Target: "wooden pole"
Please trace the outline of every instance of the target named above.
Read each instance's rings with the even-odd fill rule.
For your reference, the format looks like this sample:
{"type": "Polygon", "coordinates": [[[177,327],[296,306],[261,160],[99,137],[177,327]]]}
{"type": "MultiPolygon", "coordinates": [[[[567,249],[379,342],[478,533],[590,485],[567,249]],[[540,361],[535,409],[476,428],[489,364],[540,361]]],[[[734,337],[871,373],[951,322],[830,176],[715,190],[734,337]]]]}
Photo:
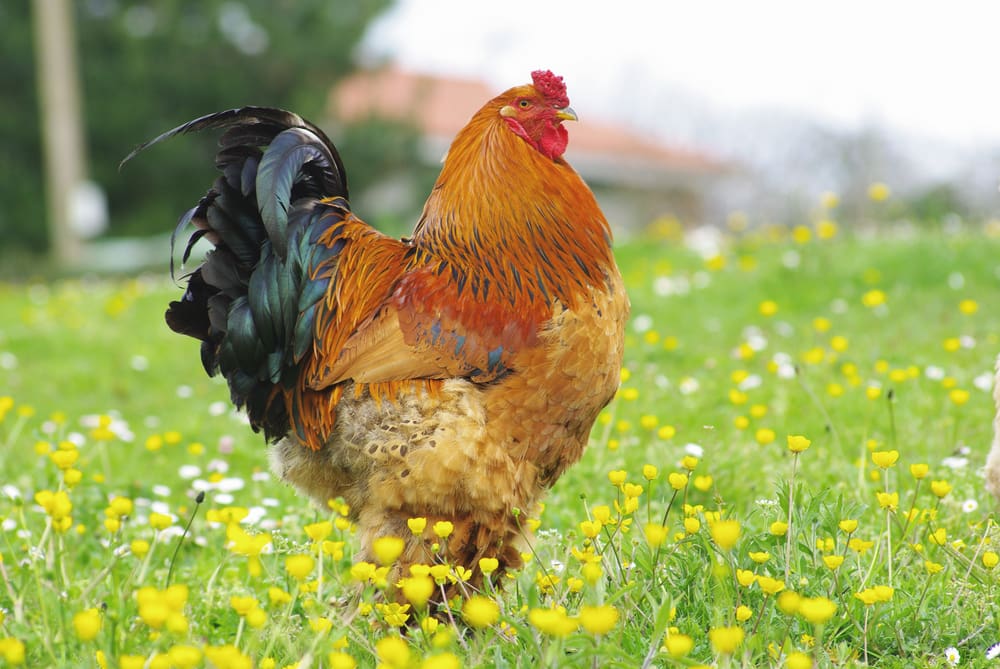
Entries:
{"type": "Polygon", "coordinates": [[[50,254],[57,263],[71,265],[80,259],[81,242],[71,223],[71,200],[74,192],[84,177],[84,146],[72,0],[33,0],[33,20],[35,31],[36,66],[40,103],[42,135],[45,158],[45,175],[50,254]]]}

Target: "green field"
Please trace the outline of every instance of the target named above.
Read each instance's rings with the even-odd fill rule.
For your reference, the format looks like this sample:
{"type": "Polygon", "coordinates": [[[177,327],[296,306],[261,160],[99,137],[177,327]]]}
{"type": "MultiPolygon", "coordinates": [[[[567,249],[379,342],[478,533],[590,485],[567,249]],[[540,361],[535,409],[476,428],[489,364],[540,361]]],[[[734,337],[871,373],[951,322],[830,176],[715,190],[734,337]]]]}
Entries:
{"type": "MultiPolygon", "coordinates": [[[[489,579],[489,588],[463,613],[461,601],[434,620],[417,604],[402,612],[383,603],[378,569],[351,569],[355,541],[340,509],[317,511],[268,474],[264,442],[231,409],[225,384],[202,373],[195,341],[170,334],[161,314],[181,292],[164,271],[126,280],[87,278],[50,283],[0,284],[0,620],[0,667],[352,667],[716,667],[948,666],[947,648],[959,653],[962,667],[995,666],[986,651],[1000,640],[1000,531],[980,471],[992,438],[991,370],[1000,347],[1000,239],[971,224],[963,230],[899,230],[794,239],[777,227],[728,236],[718,256],[704,258],[668,234],[621,245],[617,254],[633,301],[621,391],[596,424],[587,454],[555,486],[542,510],[525,510],[525,525],[537,526],[534,555],[518,574],[489,579]],[[809,449],[793,455],[788,436],[807,437],[809,449]],[[196,510],[195,489],[207,492],[196,510]]],[[[461,579],[454,565],[431,575],[461,579]]]]}

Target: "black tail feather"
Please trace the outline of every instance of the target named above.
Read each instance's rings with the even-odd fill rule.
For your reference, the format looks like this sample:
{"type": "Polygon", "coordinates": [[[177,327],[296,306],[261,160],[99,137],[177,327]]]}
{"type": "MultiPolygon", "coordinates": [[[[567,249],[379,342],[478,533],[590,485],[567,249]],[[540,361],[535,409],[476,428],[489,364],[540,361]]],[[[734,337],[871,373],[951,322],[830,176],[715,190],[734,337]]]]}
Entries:
{"type": "Polygon", "coordinates": [[[338,223],[347,210],[347,178],[338,152],[322,130],[293,113],[278,109],[246,107],[203,116],[166,132],[134,149],[122,162],[122,166],[140,152],[160,142],[185,133],[223,128],[215,163],[221,174],[199,203],[181,217],[171,238],[171,275],[175,238],[190,224],[195,228],[185,246],[181,262],[187,262],[194,244],[204,237],[215,246],[201,266],[189,275],[183,299],[170,303],[165,318],[171,330],[200,339],[202,364],[209,375],[221,372],[227,378],[234,403],[246,407],[253,428],[262,429],[270,440],[282,437],[290,430],[290,420],[278,385],[296,377],[294,368],[309,347],[314,303],[323,297],[329,280],[312,278],[308,266],[341,250],[314,249],[317,229],[338,223]],[[327,198],[336,198],[336,208],[316,205],[327,198]]]}

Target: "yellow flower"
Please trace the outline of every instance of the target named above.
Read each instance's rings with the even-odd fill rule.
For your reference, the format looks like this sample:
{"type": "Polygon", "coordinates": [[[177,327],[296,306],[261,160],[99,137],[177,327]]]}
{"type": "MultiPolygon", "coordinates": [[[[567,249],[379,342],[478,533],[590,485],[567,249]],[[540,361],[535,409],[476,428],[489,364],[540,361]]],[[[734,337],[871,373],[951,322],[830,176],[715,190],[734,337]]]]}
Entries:
{"type": "Polygon", "coordinates": [[[708,475],[702,475],[694,477],[694,487],[700,491],[705,492],[711,489],[713,482],[712,476],[708,475]]]}
{"type": "Polygon", "coordinates": [[[749,587],[756,581],[757,577],[752,571],[747,570],[737,569],[736,572],[736,577],[739,584],[744,587],[749,587]]]}
{"type": "Polygon", "coordinates": [[[939,498],[942,498],[946,496],[952,491],[952,485],[945,480],[935,480],[931,482],[931,490],[934,495],[939,498]]]}
{"type": "Polygon", "coordinates": [[[686,517],[683,522],[684,527],[687,534],[694,534],[698,532],[700,528],[701,524],[697,518],[693,517],[686,517]]]}
{"type": "Polygon", "coordinates": [[[736,608],[735,613],[735,617],[738,622],[744,622],[749,619],[752,615],[752,611],[749,607],[744,605],[741,605],[736,608]]]}
{"type": "Polygon", "coordinates": [[[434,579],[437,584],[442,585],[447,581],[455,582],[455,580],[452,576],[450,566],[446,564],[436,564],[431,567],[429,572],[431,577],[434,579]]]}
{"type": "Polygon", "coordinates": [[[285,568],[288,574],[297,580],[301,581],[310,575],[315,566],[315,560],[310,554],[296,554],[285,557],[285,568]]]}
{"type": "Polygon", "coordinates": [[[442,539],[445,539],[453,533],[454,527],[453,523],[449,521],[438,521],[434,524],[433,529],[435,535],[442,539]]]}
{"type": "Polygon", "coordinates": [[[981,557],[983,565],[988,569],[992,569],[997,566],[998,563],[1000,563],[1000,555],[993,551],[985,551],[981,557]]]}
{"type": "Polygon", "coordinates": [[[319,544],[323,553],[330,556],[333,560],[338,561],[343,558],[345,541],[334,541],[324,540],[319,544]]]}
{"type": "Polygon", "coordinates": [[[332,627],[332,621],[327,618],[322,617],[318,618],[312,618],[308,621],[311,629],[318,634],[323,634],[329,631],[332,627]]]}
{"type": "Polygon", "coordinates": [[[429,656],[421,662],[419,669],[461,669],[461,661],[457,656],[450,652],[446,652],[440,654],[429,656]]]}
{"type": "Polygon", "coordinates": [[[78,613],[73,616],[72,623],[77,637],[82,641],[90,641],[97,637],[102,625],[102,621],[100,613],[97,608],[90,608],[78,613]]]}
{"type": "Polygon", "coordinates": [[[876,451],[871,454],[871,458],[875,465],[883,469],[885,469],[894,466],[899,457],[899,452],[896,450],[890,450],[888,451],[876,451]]]}
{"type": "Polygon", "coordinates": [[[793,651],[786,656],[785,665],[788,669],[810,669],[813,665],[812,660],[809,655],[806,654],[799,651],[793,651]]]}
{"type": "Polygon", "coordinates": [[[939,563],[934,562],[930,560],[924,560],[924,566],[928,574],[932,575],[941,572],[945,567],[939,563]]]}
{"type": "Polygon", "coordinates": [[[423,609],[429,599],[434,592],[435,584],[433,580],[428,576],[412,576],[401,580],[401,589],[404,596],[416,609],[423,609]]]}
{"type": "Polygon", "coordinates": [[[790,590],[784,590],[778,595],[776,603],[779,609],[787,615],[793,615],[799,611],[803,598],[797,593],[790,590]]]}
{"type": "Polygon", "coordinates": [[[77,461],[79,457],[79,451],[75,448],[65,450],[57,450],[50,453],[50,458],[55,465],[61,470],[66,470],[71,468],[77,461]]]}
{"type": "Polygon", "coordinates": [[[944,546],[947,542],[947,533],[946,529],[942,527],[932,532],[928,536],[929,540],[933,543],[940,546],[944,546]]]}
{"type": "Polygon", "coordinates": [[[949,391],[949,399],[957,406],[962,406],[969,400],[970,396],[969,391],[962,389],[954,388],[949,391]]]}
{"type": "Polygon", "coordinates": [[[23,642],[16,638],[10,637],[5,638],[0,638],[0,658],[2,658],[9,664],[13,666],[24,664],[25,658],[25,646],[23,642]]]}
{"type": "Polygon", "coordinates": [[[742,643],[745,635],[743,628],[737,626],[729,627],[714,628],[709,630],[709,639],[712,646],[715,651],[720,654],[733,654],[742,643]]]}
{"type": "Polygon", "coordinates": [[[473,628],[484,628],[493,625],[499,620],[500,612],[499,607],[495,601],[486,597],[476,595],[469,598],[462,607],[462,615],[464,620],[473,628]]]}
{"type": "Polygon", "coordinates": [[[307,535],[315,542],[320,542],[327,538],[333,531],[333,525],[332,521],[323,521],[315,523],[307,524],[304,528],[307,535]]]}
{"type": "Polygon", "coordinates": [[[835,570],[840,567],[844,560],[844,556],[838,555],[827,555],[822,558],[825,565],[831,570],[835,570]]]}
{"type": "Polygon", "coordinates": [[[199,665],[202,658],[202,654],[201,650],[194,646],[178,644],[170,648],[166,653],[172,667],[178,669],[193,669],[199,665]]]}
{"type": "Polygon", "coordinates": [[[267,621],[267,615],[265,611],[259,607],[255,607],[249,611],[245,617],[248,625],[252,628],[258,629],[264,626],[267,621]]]}
{"type": "Polygon", "coordinates": [[[608,473],[608,477],[611,484],[617,487],[619,487],[625,483],[627,476],[627,472],[624,470],[615,470],[608,473]]]}
{"type": "Polygon", "coordinates": [[[787,438],[787,445],[790,451],[794,453],[800,453],[809,448],[811,441],[802,435],[789,435],[787,438]]]}
{"type": "Polygon", "coordinates": [[[765,300],[759,304],[758,310],[761,315],[768,317],[775,315],[779,309],[777,303],[772,300],[765,300]]]}
{"type": "Polygon", "coordinates": [[[230,605],[240,617],[245,617],[249,611],[258,606],[257,600],[251,596],[232,596],[230,599],[230,605]]]}
{"type": "Polygon", "coordinates": [[[135,595],[138,605],[138,613],[143,622],[154,629],[160,629],[166,626],[168,630],[183,633],[187,628],[187,622],[182,613],[189,594],[189,588],[185,585],[173,585],[162,591],[152,586],[145,586],[136,591],[135,595]]]}
{"type": "Polygon", "coordinates": [[[382,616],[386,624],[395,627],[401,627],[405,625],[410,616],[408,612],[410,608],[410,604],[405,604],[401,605],[396,602],[389,603],[381,603],[374,605],[382,616]]]}
{"type": "Polygon", "coordinates": [[[765,576],[758,576],[756,580],[761,589],[765,594],[772,595],[776,594],[785,588],[784,582],[778,579],[765,576]]]}
{"type": "Polygon", "coordinates": [[[173,519],[170,515],[153,512],[149,514],[149,523],[152,528],[156,530],[163,530],[169,528],[173,523],[173,519]]]}
{"type": "Polygon", "coordinates": [[[672,439],[676,432],[676,428],[670,425],[665,425],[660,427],[657,431],[657,437],[661,439],[666,440],[672,439]]]}
{"type": "Polygon", "coordinates": [[[874,542],[860,539],[861,538],[854,537],[848,541],[848,547],[853,550],[862,555],[874,546],[874,542]]]}
{"type": "Polygon", "coordinates": [[[881,290],[877,289],[873,289],[866,292],[862,295],[862,301],[863,305],[869,308],[873,308],[882,305],[886,302],[886,294],[881,290]]]}
{"type": "Polygon", "coordinates": [[[622,487],[623,492],[627,498],[636,498],[642,495],[644,488],[640,485],[629,483],[625,483],[622,487]]]}
{"type": "Polygon", "coordinates": [[[875,202],[881,202],[887,200],[891,194],[890,188],[883,182],[874,182],[868,186],[868,195],[871,200],[875,202]]]}
{"type": "Polygon", "coordinates": [[[498,560],[495,558],[484,557],[479,560],[478,563],[480,569],[483,574],[488,575],[496,571],[499,565],[498,560]]]}
{"type": "Polygon", "coordinates": [[[651,464],[647,464],[643,466],[642,473],[644,478],[649,481],[655,480],[659,475],[658,468],[651,464]]]}
{"type": "Polygon", "coordinates": [[[693,648],[694,642],[693,638],[685,634],[671,633],[665,637],[664,645],[671,657],[678,659],[682,658],[689,654],[693,648]]]}
{"type": "Polygon", "coordinates": [[[739,539],[741,532],[741,528],[738,521],[731,519],[719,520],[711,524],[710,529],[712,538],[718,546],[724,550],[729,550],[733,548],[739,539]]]}
{"type": "Polygon", "coordinates": [[[272,605],[278,605],[285,604],[292,601],[292,595],[278,587],[272,586],[268,588],[268,598],[272,605]]]}
{"type": "Polygon", "coordinates": [[[671,487],[675,490],[681,490],[688,484],[688,477],[686,474],[675,472],[671,472],[668,477],[668,481],[671,487]]]}
{"type": "Polygon", "coordinates": [[[586,581],[592,586],[596,585],[603,576],[603,570],[598,563],[592,562],[586,562],[581,568],[581,574],[586,581]]]}
{"type": "Polygon", "coordinates": [[[407,520],[407,524],[410,530],[413,535],[421,535],[425,530],[427,523],[427,519],[424,517],[417,517],[415,518],[411,518],[407,520]]]}
{"type": "Polygon", "coordinates": [[[881,508],[886,509],[894,513],[898,509],[899,496],[898,492],[878,492],[877,495],[878,502],[881,508]]]}
{"type": "Polygon", "coordinates": [[[857,529],[858,525],[858,521],[854,519],[846,519],[842,520],[838,523],[838,527],[844,532],[848,534],[852,533],[857,529]]]}
{"type": "Polygon", "coordinates": [[[592,539],[596,537],[600,532],[602,528],[602,525],[600,521],[592,521],[588,520],[586,521],[582,521],[579,525],[581,531],[586,538],[592,539]]]}
{"type": "Polygon", "coordinates": [[[387,636],[376,642],[376,653],[379,659],[391,669],[403,669],[409,665],[411,653],[409,646],[404,640],[397,636],[387,636]]]}
{"type": "Polygon", "coordinates": [[[787,522],[781,521],[775,521],[770,524],[769,529],[769,533],[775,536],[783,536],[787,533],[788,527],[787,522]]]}
{"type": "Polygon", "coordinates": [[[836,611],[837,605],[833,602],[825,597],[818,597],[814,598],[802,598],[799,603],[798,614],[811,623],[816,624],[822,624],[830,620],[836,611]]]}
{"type": "Polygon", "coordinates": [[[762,564],[767,562],[770,558],[770,553],[765,551],[759,552],[754,552],[752,551],[748,553],[751,560],[758,564],[762,564]]]}
{"type": "Polygon", "coordinates": [[[356,669],[357,665],[356,660],[348,654],[342,651],[333,651],[327,655],[329,669],[356,669]]]}
{"type": "Polygon", "coordinates": [[[767,428],[760,428],[755,433],[755,440],[761,445],[767,445],[773,442],[776,437],[774,430],[767,428]]]}
{"type": "Polygon", "coordinates": [[[601,635],[605,634],[615,627],[619,618],[618,610],[613,605],[587,606],[580,607],[579,616],[579,621],[583,628],[590,633],[596,635],[601,635]]]}
{"type": "Polygon", "coordinates": [[[963,299],[959,304],[959,309],[962,313],[966,315],[970,315],[974,314],[978,311],[979,305],[975,300],[971,299],[963,299]]]}
{"type": "Polygon", "coordinates": [[[149,542],[142,539],[133,539],[129,546],[129,550],[131,550],[133,555],[139,558],[144,557],[149,551],[149,542]]]}
{"type": "Polygon", "coordinates": [[[649,545],[654,549],[660,547],[666,539],[668,535],[668,528],[664,526],[654,523],[647,523],[644,527],[644,531],[645,537],[649,545]]]}
{"type": "Polygon", "coordinates": [[[383,566],[392,564],[402,553],[405,547],[404,539],[392,536],[384,536],[375,540],[372,545],[372,550],[375,556],[383,566]]]}
{"type": "Polygon", "coordinates": [[[909,469],[911,474],[914,478],[918,480],[922,479],[926,477],[929,471],[929,465],[920,463],[918,464],[911,464],[909,469]]]}
{"type": "Polygon", "coordinates": [[[886,586],[876,586],[871,588],[866,589],[854,594],[854,597],[862,601],[867,606],[880,602],[890,601],[892,599],[893,589],[886,586]]]}
{"type": "Polygon", "coordinates": [[[528,618],[530,624],[543,633],[555,637],[564,637],[574,632],[579,627],[579,621],[568,616],[563,608],[534,608],[529,611],[528,618]]]}

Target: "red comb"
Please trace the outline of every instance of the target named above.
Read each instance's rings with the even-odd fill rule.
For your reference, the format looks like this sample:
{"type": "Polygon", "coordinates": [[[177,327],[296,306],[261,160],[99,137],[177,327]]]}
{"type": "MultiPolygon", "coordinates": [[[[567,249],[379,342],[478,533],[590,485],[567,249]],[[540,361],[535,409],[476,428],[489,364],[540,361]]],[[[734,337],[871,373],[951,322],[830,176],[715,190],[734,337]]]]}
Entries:
{"type": "Polygon", "coordinates": [[[569,99],[567,95],[566,88],[562,77],[554,75],[550,70],[537,70],[532,72],[532,78],[535,89],[555,106],[559,108],[563,108],[569,106],[569,99]]]}

